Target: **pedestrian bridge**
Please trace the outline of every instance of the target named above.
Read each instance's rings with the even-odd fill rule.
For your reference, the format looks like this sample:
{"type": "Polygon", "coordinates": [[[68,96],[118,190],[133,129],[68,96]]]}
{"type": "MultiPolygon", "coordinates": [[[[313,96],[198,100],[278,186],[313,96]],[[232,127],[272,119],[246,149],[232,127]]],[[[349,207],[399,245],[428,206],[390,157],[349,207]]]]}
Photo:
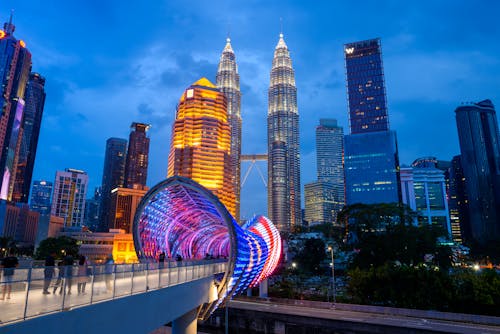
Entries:
{"type": "MultiPolygon", "coordinates": [[[[123,332],[128,333],[147,333],[173,320],[174,331],[185,333],[190,324],[196,326],[197,310],[199,306],[217,300],[217,288],[214,277],[223,275],[227,266],[227,260],[204,260],[202,261],[167,261],[161,269],[157,263],[129,264],[115,265],[112,275],[106,276],[103,265],[90,266],[93,275],[81,277],[74,275],[72,279],[66,278],[56,287],[56,278],[52,279],[49,290],[50,294],[43,294],[44,268],[26,268],[16,269],[13,281],[11,298],[0,301],[0,333],[56,333],[63,329],[75,333],[123,332]],[[86,282],[85,290],[78,293],[78,282],[86,282]]],[[[77,272],[76,265],[71,271],[77,272]]]]}

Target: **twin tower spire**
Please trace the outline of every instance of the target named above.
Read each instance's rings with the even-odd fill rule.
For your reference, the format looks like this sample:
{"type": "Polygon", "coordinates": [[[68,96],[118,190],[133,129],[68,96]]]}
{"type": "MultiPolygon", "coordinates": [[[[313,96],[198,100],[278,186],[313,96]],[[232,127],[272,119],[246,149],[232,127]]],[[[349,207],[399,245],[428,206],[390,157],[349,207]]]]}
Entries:
{"type": "MultiPolygon", "coordinates": [[[[228,37],[220,59],[216,76],[216,88],[207,79],[201,79],[189,87],[182,96],[178,106],[173,130],[169,159],[168,176],[177,175],[189,177],[213,192],[227,208],[238,222],[240,218],[241,170],[241,150],[242,126],[240,80],[235,54],[231,45],[231,41],[228,37]],[[220,113],[224,108],[228,113],[220,113]]],[[[293,226],[301,223],[300,206],[300,163],[297,98],[294,74],[290,55],[282,33],[274,52],[268,95],[268,115],[267,128],[268,150],[268,215],[281,232],[288,233],[293,226]]],[[[258,133],[264,132],[262,128],[257,128],[258,133]]]]}
{"type": "MultiPolygon", "coordinates": [[[[294,225],[301,225],[300,194],[300,164],[299,141],[299,121],[297,103],[297,95],[294,72],[288,48],[285,42],[283,33],[280,33],[278,42],[275,49],[270,76],[270,83],[268,93],[268,111],[267,126],[268,156],[268,215],[281,232],[288,233],[294,225]]],[[[227,96],[228,106],[228,114],[231,131],[231,163],[234,169],[234,180],[236,199],[236,216],[239,221],[240,196],[241,154],[241,143],[242,127],[240,81],[235,55],[232,47],[230,38],[227,38],[219,63],[216,79],[216,86],[227,96]]]]}

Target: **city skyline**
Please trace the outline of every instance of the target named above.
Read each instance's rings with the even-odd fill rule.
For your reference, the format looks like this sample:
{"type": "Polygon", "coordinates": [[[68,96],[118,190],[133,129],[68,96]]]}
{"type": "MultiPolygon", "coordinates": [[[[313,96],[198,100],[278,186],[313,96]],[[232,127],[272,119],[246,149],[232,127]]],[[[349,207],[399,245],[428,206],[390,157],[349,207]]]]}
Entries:
{"type": "MultiPolygon", "coordinates": [[[[33,70],[46,78],[47,98],[33,179],[51,179],[56,171],[68,167],[86,170],[90,178],[89,190],[100,184],[106,139],[110,137],[126,137],[129,123],[133,121],[152,123],[150,163],[148,185],[153,185],[163,179],[166,168],[165,143],[169,140],[176,102],[186,86],[203,75],[214,81],[221,46],[227,36],[228,24],[233,48],[238,61],[242,90],[243,154],[266,152],[266,134],[259,131],[266,119],[267,89],[273,49],[280,30],[279,18],[283,17],[283,32],[291,51],[296,73],[301,134],[302,185],[315,179],[314,127],[319,118],[337,118],[346,133],[348,127],[342,44],[377,37],[382,39],[387,94],[392,129],[397,131],[401,165],[408,164],[418,157],[431,155],[447,161],[460,152],[453,110],[463,101],[479,101],[489,98],[496,104],[500,103],[497,87],[500,77],[496,66],[499,62],[497,47],[487,41],[498,39],[499,31],[487,17],[496,11],[491,7],[479,8],[463,3],[403,6],[385,2],[360,10],[352,5],[343,5],[334,10],[329,5],[319,4],[313,8],[297,3],[268,5],[256,25],[254,21],[259,2],[251,2],[233,7],[223,3],[217,10],[203,3],[193,7],[176,4],[135,7],[105,5],[99,7],[65,4],[18,4],[10,1],[0,4],[0,19],[7,22],[11,7],[15,9],[16,38],[24,40],[33,55],[33,70]],[[81,12],[82,25],[71,25],[71,12],[81,12]],[[464,28],[460,22],[472,19],[473,23],[464,28]],[[103,35],[102,42],[92,36],[98,33],[103,35]],[[447,8],[447,16],[440,15],[443,8],[447,8]],[[469,16],[478,11],[484,16],[469,16]],[[426,19],[425,27],[420,24],[422,17],[426,19]],[[67,31],[61,31],[60,26],[67,26],[67,31]],[[386,20],[383,26],[374,24],[386,20]]],[[[253,174],[242,191],[242,216],[265,211],[267,197],[258,175],[253,174]]],[[[242,172],[249,166],[243,165],[242,172]]]]}

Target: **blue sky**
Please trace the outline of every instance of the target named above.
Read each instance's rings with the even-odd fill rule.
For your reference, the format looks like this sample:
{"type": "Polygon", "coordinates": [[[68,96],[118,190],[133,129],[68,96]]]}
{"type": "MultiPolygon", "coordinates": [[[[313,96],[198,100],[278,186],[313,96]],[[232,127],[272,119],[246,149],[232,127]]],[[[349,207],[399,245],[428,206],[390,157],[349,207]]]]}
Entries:
{"type": "MultiPolygon", "coordinates": [[[[15,36],[25,41],[33,56],[33,69],[46,77],[47,97],[33,179],[53,180],[56,171],[69,167],[86,170],[90,178],[90,191],[101,182],[106,138],[112,137],[128,138],[130,122],[136,121],[152,123],[148,182],[151,186],[162,180],[166,174],[171,128],[177,102],[184,89],[203,75],[214,81],[218,61],[229,30],[242,81],[243,153],[261,153],[266,151],[267,92],[273,52],[277,42],[282,16],[285,39],[291,53],[297,81],[302,163],[302,184],[315,180],[314,130],[320,118],[336,118],[348,134],[347,105],[343,52],[343,43],[380,37],[382,41],[390,124],[397,132],[401,164],[408,164],[418,157],[431,155],[447,160],[460,153],[453,109],[462,102],[488,98],[500,106],[500,26],[496,23],[500,7],[497,2],[445,1],[355,1],[151,1],[137,2],[111,1],[21,1],[5,0],[0,3],[0,19],[7,21],[11,9],[14,9],[15,36]]],[[[243,188],[242,217],[266,212],[266,191],[255,170],[243,188]]],[[[243,165],[243,174],[249,166],[243,165]]]]}

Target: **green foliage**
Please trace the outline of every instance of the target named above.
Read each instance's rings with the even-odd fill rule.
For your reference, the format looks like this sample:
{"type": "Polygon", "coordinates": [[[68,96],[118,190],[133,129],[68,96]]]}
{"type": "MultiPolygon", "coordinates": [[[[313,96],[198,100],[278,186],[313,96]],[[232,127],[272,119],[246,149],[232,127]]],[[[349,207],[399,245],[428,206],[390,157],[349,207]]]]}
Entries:
{"type": "Polygon", "coordinates": [[[40,242],[40,244],[35,253],[35,258],[40,260],[44,259],[52,252],[56,253],[57,258],[62,258],[66,255],[71,255],[75,258],[79,252],[79,246],[76,239],[64,236],[61,236],[56,238],[48,238],[40,242]]]}
{"type": "Polygon", "coordinates": [[[496,315],[500,316],[500,275],[492,270],[485,270],[480,273],[464,270],[455,271],[450,274],[446,271],[436,270],[432,267],[418,266],[420,267],[394,266],[386,265],[366,270],[355,269],[348,272],[349,277],[347,291],[351,298],[351,302],[356,303],[420,309],[430,309],[444,311],[496,315]]]}
{"type": "Polygon", "coordinates": [[[298,264],[298,270],[302,272],[308,273],[317,274],[323,271],[320,265],[322,261],[326,258],[325,249],[326,249],[325,244],[321,239],[316,238],[312,238],[306,240],[303,247],[297,255],[295,260],[298,264]]]}

